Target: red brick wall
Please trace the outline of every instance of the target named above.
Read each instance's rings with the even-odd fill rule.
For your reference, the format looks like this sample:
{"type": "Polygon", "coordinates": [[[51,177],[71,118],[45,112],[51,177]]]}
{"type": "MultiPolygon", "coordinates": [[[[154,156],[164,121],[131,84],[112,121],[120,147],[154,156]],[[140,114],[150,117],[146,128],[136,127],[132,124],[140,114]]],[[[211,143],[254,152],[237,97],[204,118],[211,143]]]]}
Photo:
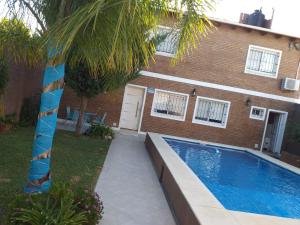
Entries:
{"type": "MultiPolygon", "coordinates": [[[[261,144],[265,122],[249,118],[251,106],[247,106],[245,102],[248,97],[251,101],[251,105],[265,107],[269,109],[274,109],[292,112],[294,108],[294,104],[257,97],[251,96],[219,90],[183,84],[176,82],[167,81],[154,78],[150,78],[142,76],[130,83],[148,87],[190,94],[193,89],[196,88],[196,95],[224,100],[231,102],[228,121],[226,129],[196,124],[192,124],[192,119],[195,105],[196,97],[190,97],[185,121],[179,121],[156,117],[151,116],[151,109],[154,94],[147,93],[142,122],[141,131],[146,131],[193,138],[213,142],[253,148],[255,144],[261,144]]],[[[108,112],[107,121],[107,125],[113,125],[114,121],[118,127],[123,99],[124,90],[123,88],[115,92],[98,96],[89,102],[87,111],[96,112],[98,107],[101,107],[101,112],[108,112]]],[[[73,107],[79,107],[79,100],[71,89],[66,88],[60,110],[63,114],[66,105],[73,107]]]]}
{"type": "MultiPolygon", "coordinates": [[[[99,112],[102,116],[106,111],[107,115],[105,123],[111,126],[112,126],[115,122],[118,127],[124,92],[124,88],[120,88],[120,89],[114,91],[110,93],[102,94],[99,95],[89,100],[86,112],[99,112]]],[[[65,116],[66,108],[68,105],[72,108],[79,108],[80,104],[80,100],[76,95],[74,91],[68,87],[66,87],[64,93],[60,107],[60,116],[63,117],[65,116]]]]}
{"type": "Polygon", "coordinates": [[[174,66],[170,65],[170,58],[162,56],[156,56],[156,62],[151,64],[146,70],[159,73],[187,78],[237,87],[279,95],[290,97],[299,97],[299,92],[281,91],[280,88],[282,78],[288,77],[295,78],[300,55],[298,51],[289,47],[289,39],[286,37],[277,38],[271,34],[263,34],[257,31],[248,32],[243,28],[232,29],[230,26],[223,24],[214,31],[209,34],[190,55],[186,56],[183,61],[174,66]],[[276,79],[248,74],[244,73],[248,49],[250,44],[273,49],[282,50],[282,55],[279,70],[278,78],[276,79]]]}
{"type": "MultiPolygon", "coordinates": [[[[233,29],[229,26],[224,24],[215,31],[209,34],[195,51],[175,66],[170,66],[170,58],[160,56],[156,56],[156,64],[152,63],[146,70],[168,75],[177,76],[197,80],[215,83],[252,90],[294,98],[298,98],[300,92],[284,92],[280,90],[281,79],[287,76],[291,77],[295,76],[299,58],[299,53],[293,49],[289,49],[289,40],[285,37],[277,38],[273,35],[269,34],[263,34],[257,31],[248,32],[242,28],[233,29]],[[278,79],[267,78],[244,73],[247,53],[249,44],[282,50],[283,52],[279,70],[278,79]]],[[[150,87],[190,94],[193,89],[196,88],[196,95],[230,101],[231,103],[228,121],[226,129],[196,124],[192,123],[193,112],[195,105],[196,97],[190,97],[188,107],[186,118],[184,122],[150,116],[153,98],[153,94],[147,93],[141,129],[143,131],[149,131],[198,139],[206,141],[253,148],[255,144],[261,144],[265,122],[249,118],[250,110],[251,106],[247,106],[245,102],[248,97],[251,101],[251,105],[286,111],[291,113],[295,106],[295,104],[225,91],[184,84],[175,82],[142,76],[129,83],[150,87]]],[[[89,102],[87,111],[96,112],[99,107],[102,113],[108,112],[107,124],[112,126],[114,122],[118,127],[124,92],[124,87],[112,93],[109,93],[98,96],[89,102]]],[[[66,88],[61,106],[61,115],[66,106],[79,107],[79,100],[70,89],[66,88]]]]}
{"type": "Polygon", "coordinates": [[[249,118],[251,106],[246,105],[245,100],[249,97],[251,101],[251,105],[286,111],[291,113],[294,108],[294,104],[277,101],[251,96],[214,89],[193,86],[169,81],[153,79],[153,78],[141,77],[133,82],[135,84],[188,94],[190,94],[193,89],[196,88],[196,95],[206,97],[219,99],[229,101],[231,102],[227,126],[226,129],[197,124],[193,124],[192,120],[196,99],[196,97],[190,97],[185,122],[156,117],[151,116],[151,108],[154,94],[147,94],[142,123],[142,131],[148,131],[192,138],[208,141],[245,147],[254,148],[254,144],[261,144],[265,122],[263,121],[251,119],[249,118]]]}
{"type": "Polygon", "coordinates": [[[24,98],[39,94],[42,86],[42,81],[43,73],[42,69],[33,68],[29,68],[26,65],[10,63],[9,66],[9,80],[5,92],[5,110],[6,114],[14,114],[18,115],[20,112],[22,104],[24,98]]]}

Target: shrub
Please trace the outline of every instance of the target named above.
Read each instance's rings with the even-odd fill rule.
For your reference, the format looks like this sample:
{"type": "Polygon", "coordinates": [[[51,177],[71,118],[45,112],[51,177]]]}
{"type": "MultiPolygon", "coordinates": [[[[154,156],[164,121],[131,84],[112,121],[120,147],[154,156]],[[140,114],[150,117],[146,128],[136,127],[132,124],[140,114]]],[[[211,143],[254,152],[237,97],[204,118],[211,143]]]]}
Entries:
{"type": "Polygon", "coordinates": [[[97,224],[100,219],[102,219],[103,211],[103,204],[100,199],[99,195],[88,190],[78,189],[76,193],[76,195],[75,202],[77,206],[78,212],[85,212],[87,217],[87,224],[97,224]]]}
{"type": "Polygon", "coordinates": [[[93,194],[91,191],[79,189],[75,191],[67,184],[58,184],[53,186],[48,193],[37,194],[33,195],[25,194],[18,195],[14,201],[9,205],[9,224],[16,225],[40,225],[44,224],[51,225],[96,225],[102,217],[103,206],[98,195],[93,194]]]}
{"type": "Polygon", "coordinates": [[[90,128],[87,132],[87,135],[93,137],[100,137],[102,139],[113,139],[114,137],[114,133],[112,129],[108,126],[96,124],[92,124],[90,128]]]}
{"type": "Polygon", "coordinates": [[[17,123],[14,115],[8,115],[5,117],[0,117],[0,134],[3,133],[4,133],[16,127],[17,123]]]}
{"type": "Polygon", "coordinates": [[[1,124],[5,124],[9,125],[16,126],[17,124],[16,116],[13,114],[11,115],[7,115],[4,117],[0,117],[0,122],[1,124]]]}
{"type": "Polygon", "coordinates": [[[33,97],[25,98],[23,101],[23,102],[20,115],[20,120],[19,125],[22,126],[26,127],[27,126],[31,126],[36,125],[37,118],[39,111],[39,99],[38,101],[37,97],[31,96],[33,97]]]}

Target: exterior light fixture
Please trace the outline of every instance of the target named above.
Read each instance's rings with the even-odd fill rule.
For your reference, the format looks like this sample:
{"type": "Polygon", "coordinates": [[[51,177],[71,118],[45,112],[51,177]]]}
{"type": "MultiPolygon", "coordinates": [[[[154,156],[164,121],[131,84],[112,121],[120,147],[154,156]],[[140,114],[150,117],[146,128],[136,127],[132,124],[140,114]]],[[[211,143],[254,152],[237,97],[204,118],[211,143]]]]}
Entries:
{"type": "Polygon", "coordinates": [[[250,97],[247,97],[245,101],[246,106],[250,106],[251,105],[251,101],[250,97]]]}
{"type": "Polygon", "coordinates": [[[191,93],[192,98],[193,97],[196,96],[196,89],[194,88],[191,93]]]}

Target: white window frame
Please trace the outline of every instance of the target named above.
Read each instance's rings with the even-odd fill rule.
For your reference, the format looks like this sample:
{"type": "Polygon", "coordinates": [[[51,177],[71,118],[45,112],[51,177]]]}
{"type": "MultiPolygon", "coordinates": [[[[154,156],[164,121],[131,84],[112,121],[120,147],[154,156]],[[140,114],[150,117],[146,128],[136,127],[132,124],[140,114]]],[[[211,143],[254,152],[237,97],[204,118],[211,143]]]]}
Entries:
{"type": "Polygon", "coordinates": [[[220,128],[225,128],[227,127],[228,117],[229,119],[229,114],[231,103],[232,102],[228,101],[212,98],[205,97],[199,96],[197,96],[196,101],[196,102],[194,110],[192,123],[197,124],[203,125],[220,128]],[[199,101],[197,100],[202,99],[212,101],[220,102],[228,104],[225,121],[224,124],[219,124],[207,121],[204,121],[195,119],[196,114],[197,112],[199,101]]]}
{"type": "Polygon", "coordinates": [[[264,121],[266,116],[266,113],[267,109],[263,107],[253,106],[251,106],[251,108],[249,118],[253,119],[258,120],[264,121]],[[263,110],[263,114],[264,112],[263,117],[264,118],[261,118],[253,116],[252,112],[253,110],[254,109],[258,109],[263,110]]]}
{"type": "MultiPolygon", "coordinates": [[[[167,53],[167,52],[156,51],[155,54],[157,55],[173,58],[175,58],[176,54],[167,53]]],[[[159,25],[156,27],[160,28],[172,30],[172,28],[167,26],[159,25]]],[[[178,31],[179,33],[179,29],[175,29],[178,31]]],[[[177,48],[176,51],[177,53],[177,48]]]]}
{"type": "Polygon", "coordinates": [[[185,121],[188,105],[189,99],[189,95],[184,93],[177,92],[164,90],[160,89],[155,89],[153,100],[152,102],[151,113],[150,115],[154,117],[157,117],[167,119],[181,121],[185,121]],[[154,110],[154,108],[157,96],[157,92],[162,92],[174,94],[181,95],[186,97],[186,102],[184,112],[183,118],[175,118],[170,116],[166,114],[156,113],[154,110]]]}
{"type": "Polygon", "coordinates": [[[282,53],[282,51],[280,50],[268,48],[263,47],[255,45],[249,45],[248,50],[246,62],[245,66],[244,73],[249,74],[266,77],[270,78],[277,79],[280,65],[282,53]],[[261,49],[259,50],[266,51],[270,51],[275,53],[279,53],[278,64],[277,69],[276,67],[276,72],[274,76],[268,73],[257,71],[249,69],[247,69],[249,62],[250,55],[250,51],[252,48],[261,49]]]}

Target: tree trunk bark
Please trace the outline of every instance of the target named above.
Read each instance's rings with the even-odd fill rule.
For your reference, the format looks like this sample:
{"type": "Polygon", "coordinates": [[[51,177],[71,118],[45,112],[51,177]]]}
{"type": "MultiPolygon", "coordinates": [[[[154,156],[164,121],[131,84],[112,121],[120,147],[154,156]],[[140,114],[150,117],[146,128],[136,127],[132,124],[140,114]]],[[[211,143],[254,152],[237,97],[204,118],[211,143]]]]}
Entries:
{"type": "Polygon", "coordinates": [[[43,89],[40,106],[40,111],[38,117],[37,124],[35,132],[35,136],[33,144],[31,165],[29,171],[28,179],[28,183],[24,190],[27,193],[36,193],[47,192],[51,185],[51,175],[50,166],[52,145],[56,127],[58,109],[64,87],[64,83],[65,67],[64,63],[57,65],[47,65],[45,72],[44,71],[43,89]]]}
{"type": "MultiPolygon", "coordinates": [[[[53,59],[60,54],[60,50],[49,46],[48,51],[48,63],[44,72],[43,85],[43,89],[41,97],[40,109],[37,122],[32,150],[32,158],[28,178],[28,183],[24,189],[25,193],[36,193],[47,192],[51,186],[51,173],[50,169],[51,155],[53,140],[56,128],[58,110],[64,88],[65,64],[64,58],[59,58],[55,60],[53,59]]],[[[64,9],[66,0],[61,0],[58,17],[58,22],[60,23],[64,16],[64,9]]]]}
{"type": "Polygon", "coordinates": [[[84,113],[86,109],[88,102],[88,98],[84,96],[81,96],[80,99],[80,108],[79,117],[77,121],[75,134],[77,135],[75,136],[80,136],[83,125],[84,119],[84,113]]]}

